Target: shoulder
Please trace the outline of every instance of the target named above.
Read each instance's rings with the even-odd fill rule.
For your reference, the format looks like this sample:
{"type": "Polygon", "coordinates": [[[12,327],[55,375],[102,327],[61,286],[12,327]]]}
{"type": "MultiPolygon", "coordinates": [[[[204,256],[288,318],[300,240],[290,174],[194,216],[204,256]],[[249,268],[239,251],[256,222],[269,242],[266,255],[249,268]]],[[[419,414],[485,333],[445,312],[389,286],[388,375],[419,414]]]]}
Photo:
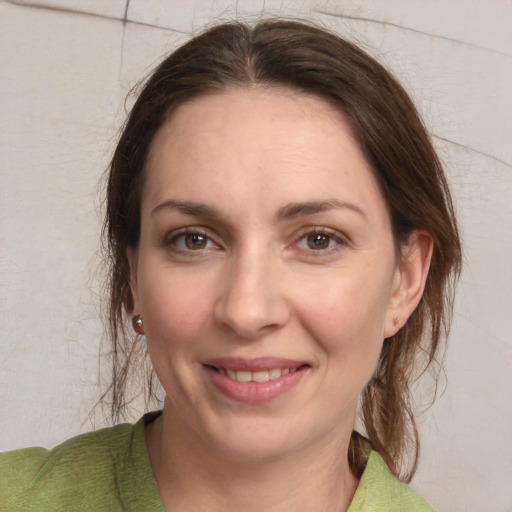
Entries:
{"type": "Polygon", "coordinates": [[[371,451],[369,455],[366,467],[351,505],[348,512],[383,512],[391,510],[396,510],[420,512],[435,512],[433,508],[420,496],[408,486],[401,482],[393,475],[377,452],[371,451]]]}
{"type": "Polygon", "coordinates": [[[135,425],[125,424],[78,436],[50,450],[39,448],[28,448],[0,454],[0,510],[20,511],[31,510],[119,510],[124,508],[123,499],[123,486],[130,486],[124,477],[133,478],[133,466],[139,465],[145,479],[151,474],[143,437],[143,424],[142,420],[135,425]]]}

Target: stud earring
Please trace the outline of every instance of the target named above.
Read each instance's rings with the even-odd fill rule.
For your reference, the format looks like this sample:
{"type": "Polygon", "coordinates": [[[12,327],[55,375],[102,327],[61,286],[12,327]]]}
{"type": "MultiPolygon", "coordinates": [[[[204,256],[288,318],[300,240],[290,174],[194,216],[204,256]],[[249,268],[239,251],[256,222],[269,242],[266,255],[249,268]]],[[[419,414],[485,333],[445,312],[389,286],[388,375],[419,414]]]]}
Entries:
{"type": "Polygon", "coordinates": [[[138,334],[144,334],[143,329],[143,322],[142,315],[137,315],[132,318],[132,324],[134,331],[138,334]]]}
{"type": "Polygon", "coordinates": [[[399,323],[399,319],[398,317],[394,317],[393,319],[393,323],[395,327],[398,327],[399,323]]]}

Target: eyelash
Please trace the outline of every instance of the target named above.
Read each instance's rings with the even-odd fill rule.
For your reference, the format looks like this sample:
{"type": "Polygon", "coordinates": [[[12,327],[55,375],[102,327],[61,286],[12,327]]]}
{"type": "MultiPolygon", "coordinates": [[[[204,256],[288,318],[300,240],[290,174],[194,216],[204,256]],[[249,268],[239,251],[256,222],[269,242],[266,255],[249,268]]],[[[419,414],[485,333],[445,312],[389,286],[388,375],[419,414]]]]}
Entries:
{"type": "Polygon", "coordinates": [[[195,236],[204,237],[206,244],[213,244],[218,247],[218,245],[213,240],[210,232],[206,230],[196,227],[185,227],[171,232],[165,236],[163,243],[164,247],[170,248],[175,252],[191,255],[195,253],[201,254],[209,250],[216,249],[213,247],[202,247],[195,250],[178,246],[178,241],[182,238],[184,239],[184,243],[186,243],[186,236],[194,237],[195,236]]]}
{"type": "Polygon", "coordinates": [[[328,244],[334,241],[336,245],[332,247],[322,248],[312,248],[308,246],[305,250],[315,256],[321,256],[332,253],[347,245],[348,241],[337,232],[331,229],[324,227],[306,227],[301,230],[301,233],[297,241],[292,244],[297,246],[302,242],[308,243],[308,238],[317,235],[326,237],[328,240],[328,244]]]}
{"type": "MultiPolygon", "coordinates": [[[[289,247],[296,247],[303,251],[307,252],[316,257],[332,253],[347,245],[348,241],[336,231],[325,227],[305,227],[300,230],[299,235],[294,242],[290,243],[289,247]],[[327,239],[328,247],[313,248],[308,245],[308,247],[300,247],[301,242],[308,244],[308,238],[314,236],[322,236],[327,239]],[[329,247],[332,241],[336,243],[333,247],[329,247]]],[[[220,245],[216,243],[208,230],[197,227],[186,227],[173,231],[166,235],[163,241],[164,246],[171,249],[175,252],[190,255],[196,253],[197,257],[205,252],[218,249],[220,245]],[[193,237],[196,236],[203,237],[206,245],[213,243],[214,247],[199,247],[195,249],[180,247],[177,242],[183,237],[185,245],[187,236],[193,237]]]]}

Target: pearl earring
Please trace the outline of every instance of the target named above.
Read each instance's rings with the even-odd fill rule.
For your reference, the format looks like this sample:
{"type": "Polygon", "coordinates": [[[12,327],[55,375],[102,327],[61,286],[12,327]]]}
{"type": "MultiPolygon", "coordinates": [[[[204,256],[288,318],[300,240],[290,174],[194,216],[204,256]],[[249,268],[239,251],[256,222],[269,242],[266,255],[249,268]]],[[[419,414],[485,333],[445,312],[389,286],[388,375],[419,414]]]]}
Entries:
{"type": "Polygon", "coordinates": [[[144,334],[143,329],[143,322],[142,315],[137,315],[132,318],[132,324],[133,328],[137,334],[144,334]]]}

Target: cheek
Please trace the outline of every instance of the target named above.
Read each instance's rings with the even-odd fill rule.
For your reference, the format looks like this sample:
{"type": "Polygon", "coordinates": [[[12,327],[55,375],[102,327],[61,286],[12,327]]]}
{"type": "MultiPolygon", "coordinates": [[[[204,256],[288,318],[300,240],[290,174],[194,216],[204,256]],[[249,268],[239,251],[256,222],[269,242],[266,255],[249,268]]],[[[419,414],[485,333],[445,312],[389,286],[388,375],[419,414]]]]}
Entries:
{"type": "Polygon", "coordinates": [[[193,373],[201,345],[200,340],[204,338],[202,334],[207,317],[204,297],[199,301],[198,287],[189,287],[178,279],[160,279],[145,280],[152,285],[142,289],[141,300],[141,306],[145,327],[145,332],[149,353],[154,370],[168,398],[181,409],[186,410],[186,404],[198,404],[200,398],[194,379],[193,373]]]}
{"type": "Polygon", "coordinates": [[[384,325],[389,298],[389,286],[381,279],[358,278],[353,276],[338,279],[334,278],[328,279],[308,292],[304,287],[301,292],[303,297],[302,308],[304,315],[315,328],[325,333],[327,339],[358,343],[375,339],[380,343],[383,339],[384,325]]]}
{"type": "Polygon", "coordinates": [[[341,381],[359,393],[371,377],[376,367],[383,343],[386,312],[389,295],[387,286],[378,280],[351,278],[344,279],[332,279],[308,294],[303,294],[302,311],[302,323],[321,350],[327,365],[328,377],[335,387],[341,381]]]}
{"type": "Polygon", "coordinates": [[[158,374],[159,368],[174,364],[177,358],[192,358],[198,342],[201,338],[200,333],[204,330],[209,318],[208,312],[210,309],[209,296],[205,291],[206,286],[200,286],[195,282],[185,279],[166,270],[158,272],[155,266],[148,265],[149,272],[142,272],[140,281],[143,285],[140,290],[141,312],[143,316],[145,325],[145,333],[153,363],[158,374]]]}

